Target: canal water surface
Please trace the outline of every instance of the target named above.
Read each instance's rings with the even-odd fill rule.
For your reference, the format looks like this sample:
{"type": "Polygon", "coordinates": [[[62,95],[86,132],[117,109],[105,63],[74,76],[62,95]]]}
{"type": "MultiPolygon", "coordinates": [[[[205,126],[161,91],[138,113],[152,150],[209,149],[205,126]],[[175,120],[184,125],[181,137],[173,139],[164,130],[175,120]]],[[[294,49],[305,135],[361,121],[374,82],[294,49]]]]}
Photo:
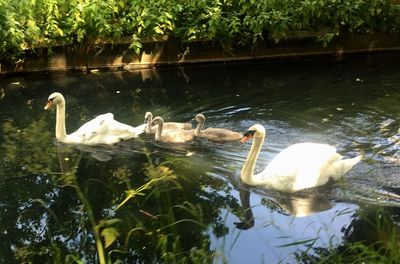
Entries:
{"type": "Polygon", "coordinates": [[[32,262],[36,263],[71,262],[79,260],[93,264],[102,253],[110,261],[121,260],[125,263],[175,262],[258,263],[284,263],[303,262],[351,242],[364,241],[372,243],[382,238],[374,222],[379,216],[389,219],[387,224],[397,226],[400,213],[400,136],[399,131],[400,89],[399,56],[380,55],[336,61],[305,61],[263,62],[227,65],[208,65],[154,69],[126,72],[109,72],[36,74],[0,78],[0,263],[32,262]],[[49,95],[57,90],[66,98],[66,118],[67,134],[72,132],[97,115],[111,112],[117,120],[133,126],[143,124],[145,112],[150,111],[168,121],[189,121],[200,112],[206,116],[206,127],[220,127],[242,132],[257,123],[266,127],[267,135],[256,165],[256,171],[261,171],[274,156],[289,145],[300,142],[327,143],[336,147],[345,158],[363,154],[365,158],[339,181],[319,188],[288,194],[261,187],[250,187],[240,183],[240,170],[252,144],[236,142],[218,143],[198,139],[184,144],[157,143],[150,134],[112,146],[87,147],[62,145],[55,140],[55,111],[43,110],[49,95]],[[96,241],[101,242],[104,253],[100,252],[96,241]]]}

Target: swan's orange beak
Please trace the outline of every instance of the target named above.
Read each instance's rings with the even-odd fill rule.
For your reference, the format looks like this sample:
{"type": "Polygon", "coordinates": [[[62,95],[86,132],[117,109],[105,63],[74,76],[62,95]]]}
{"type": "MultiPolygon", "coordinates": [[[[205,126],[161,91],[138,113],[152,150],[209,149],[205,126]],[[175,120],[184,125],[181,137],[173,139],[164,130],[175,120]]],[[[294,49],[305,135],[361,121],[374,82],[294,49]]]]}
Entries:
{"type": "Polygon", "coordinates": [[[246,131],[248,132],[244,133],[243,137],[240,141],[240,143],[245,143],[251,139],[253,138],[255,131],[249,130],[251,131],[246,131]]]}
{"type": "Polygon", "coordinates": [[[52,103],[49,99],[45,107],[44,106],[44,110],[47,110],[51,108],[52,104],[52,103]]]}
{"type": "Polygon", "coordinates": [[[245,143],[251,139],[253,137],[249,136],[244,136],[240,141],[240,143],[245,143]]]}

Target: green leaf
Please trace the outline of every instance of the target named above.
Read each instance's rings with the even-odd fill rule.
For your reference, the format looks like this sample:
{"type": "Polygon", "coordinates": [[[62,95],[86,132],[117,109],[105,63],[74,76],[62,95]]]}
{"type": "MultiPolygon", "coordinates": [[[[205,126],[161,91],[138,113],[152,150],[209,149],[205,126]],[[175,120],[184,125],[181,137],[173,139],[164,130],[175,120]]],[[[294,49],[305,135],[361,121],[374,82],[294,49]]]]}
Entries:
{"type": "Polygon", "coordinates": [[[58,28],[57,27],[57,31],[60,36],[64,36],[64,33],[62,29],[58,28]]]}
{"type": "Polygon", "coordinates": [[[101,235],[104,239],[105,243],[105,248],[109,247],[112,243],[113,244],[120,234],[119,233],[116,228],[110,227],[102,230],[101,235]]]}
{"type": "Polygon", "coordinates": [[[113,219],[101,220],[100,221],[98,225],[96,226],[100,228],[103,227],[110,226],[116,223],[121,222],[121,220],[117,218],[111,218],[113,219]]]}
{"type": "Polygon", "coordinates": [[[154,31],[159,34],[163,34],[164,33],[162,29],[158,26],[156,26],[155,28],[154,26],[154,31]]]}

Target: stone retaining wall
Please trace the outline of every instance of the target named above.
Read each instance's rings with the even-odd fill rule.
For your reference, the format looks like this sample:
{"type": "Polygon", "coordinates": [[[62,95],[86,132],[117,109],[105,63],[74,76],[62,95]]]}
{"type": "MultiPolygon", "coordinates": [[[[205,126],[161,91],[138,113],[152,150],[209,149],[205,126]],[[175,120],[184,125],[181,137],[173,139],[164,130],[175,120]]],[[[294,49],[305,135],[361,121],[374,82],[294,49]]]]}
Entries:
{"type": "Polygon", "coordinates": [[[116,44],[96,44],[73,46],[52,47],[50,55],[46,47],[34,51],[27,51],[24,61],[16,65],[1,64],[0,74],[13,74],[23,72],[54,71],[89,71],[94,69],[115,70],[123,69],[130,70],[172,65],[181,65],[197,63],[224,62],[247,60],[266,60],[288,58],[298,58],[314,56],[327,56],[337,59],[341,59],[343,55],[349,54],[391,51],[400,51],[400,34],[375,34],[361,35],[343,34],[326,47],[315,41],[315,36],[298,32],[284,41],[275,44],[273,40],[260,41],[252,47],[223,47],[213,42],[197,42],[183,43],[166,39],[143,43],[142,53],[138,55],[129,49],[129,44],[126,40],[116,44]]]}

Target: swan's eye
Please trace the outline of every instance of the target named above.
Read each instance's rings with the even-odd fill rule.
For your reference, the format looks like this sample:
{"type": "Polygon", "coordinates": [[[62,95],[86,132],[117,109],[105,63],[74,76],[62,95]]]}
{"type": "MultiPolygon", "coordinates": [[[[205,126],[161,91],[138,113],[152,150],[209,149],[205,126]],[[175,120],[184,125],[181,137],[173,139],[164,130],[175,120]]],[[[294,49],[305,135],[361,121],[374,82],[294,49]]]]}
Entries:
{"type": "Polygon", "coordinates": [[[252,138],[254,135],[256,131],[254,130],[248,130],[245,134],[244,132],[244,137],[247,137],[252,138]]]}
{"type": "Polygon", "coordinates": [[[248,130],[247,132],[243,134],[243,138],[239,141],[242,143],[245,143],[251,139],[252,139],[256,131],[254,130],[248,130]]]}
{"type": "Polygon", "coordinates": [[[49,102],[51,102],[56,98],[49,98],[49,102]]]}

